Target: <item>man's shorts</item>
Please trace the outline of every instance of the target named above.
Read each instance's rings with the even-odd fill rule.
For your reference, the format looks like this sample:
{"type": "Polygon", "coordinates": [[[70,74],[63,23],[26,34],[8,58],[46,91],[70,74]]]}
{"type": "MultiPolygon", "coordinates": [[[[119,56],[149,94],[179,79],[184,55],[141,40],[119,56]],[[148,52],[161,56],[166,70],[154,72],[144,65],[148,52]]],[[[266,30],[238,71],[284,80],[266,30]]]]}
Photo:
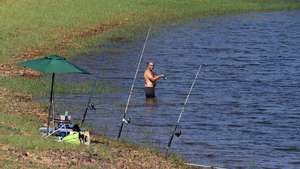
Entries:
{"type": "Polygon", "coordinates": [[[144,89],[146,98],[154,98],[155,96],[155,88],[153,87],[145,87],[144,89]]]}

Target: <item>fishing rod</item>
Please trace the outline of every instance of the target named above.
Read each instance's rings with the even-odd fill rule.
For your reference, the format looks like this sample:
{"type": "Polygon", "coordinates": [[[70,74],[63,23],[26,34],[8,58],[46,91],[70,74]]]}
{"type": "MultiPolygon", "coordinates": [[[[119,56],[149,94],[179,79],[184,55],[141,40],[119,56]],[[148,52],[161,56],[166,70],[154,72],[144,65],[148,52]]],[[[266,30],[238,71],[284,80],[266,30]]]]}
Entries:
{"type": "Polygon", "coordinates": [[[87,112],[90,110],[96,110],[95,106],[94,105],[91,101],[92,101],[93,93],[95,93],[96,88],[97,84],[97,83],[96,79],[95,79],[92,85],[92,87],[90,91],[90,93],[86,107],[85,112],[84,112],[82,120],[80,124],[80,127],[82,127],[86,118],[87,112]]]}
{"type": "Polygon", "coordinates": [[[183,112],[184,114],[185,106],[187,103],[192,90],[198,77],[198,75],[201,69],[202,65],[200,65],[194,79],[187,96],[185,100],[184,104],[178,117],[178,119],[171,136],[168,143],[167,149],[167,153],[168,155],[168,151],[171,146],[174,136],[174,135],[178,137],[181,135],[181,130],[178,131],[179,123],[181,119],[183,112]]]}
{"type": "Polygon", "coordinates": [[[121,125],[119,130],[118,137],[117,136],[118,140],[121,136],[122,131],[123,129],[124,123],[128,124],[130,123],[130,119],[126,119],[126,116],[129,104],[133,90],[136,78],[137,78],[137,76],[139,69],[142,59],[146,45],[151,29],[151,26],[150,26],[147,33],[146,37],[141,53],[137,67],[134,78],[132,84],[129,95],[127,101],[127,102],[121,123],[121,125]]]}

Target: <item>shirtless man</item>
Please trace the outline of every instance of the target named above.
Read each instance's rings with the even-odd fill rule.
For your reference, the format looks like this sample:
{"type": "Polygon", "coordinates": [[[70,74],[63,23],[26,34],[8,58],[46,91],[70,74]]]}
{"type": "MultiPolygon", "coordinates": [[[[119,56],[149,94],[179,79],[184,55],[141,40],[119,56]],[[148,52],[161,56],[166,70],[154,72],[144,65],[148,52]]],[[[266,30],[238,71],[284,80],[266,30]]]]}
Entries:
{"type": "Polygon", "coordinates": [[[147,67],[144,73],[144,77],[145,93],[146,98],[154,98],[155,96],[155,91],[156,81],[165,77],[163,74],[159,75],[156,75],[153,71],[154,67],[154,63],[152,61],[148,61],[150,62],[147,62],[147,67]]]}

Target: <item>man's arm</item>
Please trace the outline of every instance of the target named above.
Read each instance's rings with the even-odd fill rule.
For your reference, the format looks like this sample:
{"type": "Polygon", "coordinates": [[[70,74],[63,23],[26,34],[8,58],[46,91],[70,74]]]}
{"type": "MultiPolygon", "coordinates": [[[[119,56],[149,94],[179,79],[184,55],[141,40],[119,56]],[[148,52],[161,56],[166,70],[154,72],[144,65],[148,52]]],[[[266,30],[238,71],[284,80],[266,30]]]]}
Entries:
{"type": "Polygon", "coordinates": [[[150,72],[146,72],[146,76],[150,81],[155,82],[160,79],[164,77],[164,75],[163,74],[159,75],[154,75],[151,73],[150,72]]]}

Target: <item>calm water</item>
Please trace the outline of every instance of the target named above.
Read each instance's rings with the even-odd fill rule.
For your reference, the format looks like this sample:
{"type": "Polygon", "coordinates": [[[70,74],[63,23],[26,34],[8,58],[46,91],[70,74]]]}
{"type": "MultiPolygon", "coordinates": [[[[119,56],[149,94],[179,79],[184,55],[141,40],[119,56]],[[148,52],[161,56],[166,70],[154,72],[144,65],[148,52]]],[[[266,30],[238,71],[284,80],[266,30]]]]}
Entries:
{"type": "MultiPolygon", "coordinates": [[[[132,120],[132,125],[125,126],[122,138],[137,143],[162,148],[166,147],[170,135],[195,74],[199,65],[203,63],[203,67],[181,120],[182,136],[173,140],[172,151],[182,155],[188,162],[211,165],[229,168],[277,168],[300,169],[300,163],[300,57],[300,10],[290,12],[256,13],[233,16],[211,17],[188,23],[158,28],[154,28],[148,41],[139,75],[134,90],[128,113],[132,120]],[[146,102],[144,98],[142,73],[146,62],[149,58],[155,59],[156,63],[155,72],[167,74],[168,79],[158,83],[156,103],[146,102]]],[[[99,133],[113,137],[117,136],[121,118],[135,71],[139,56],[143,43],[143,39],[135,42],[107,44],[101,53],[91,53],[89,57],[76,58],[74,62],[84,67],[95,74],[93,78],[101,79],[111,86],[124,88],[124,92],[94,96],[93,101],[97,108],[97,112],[90,112],[87,122],[99,129],[99,133]]],[[[67,103],[59,108],[73,112],[84,109],[88,96],[56,96],[57,102],[67,103]]],[[[66,76],[74,81],[78,76],[66,76]]],[[[84,76],[79,78],[90,80],[84,76]]]]}

